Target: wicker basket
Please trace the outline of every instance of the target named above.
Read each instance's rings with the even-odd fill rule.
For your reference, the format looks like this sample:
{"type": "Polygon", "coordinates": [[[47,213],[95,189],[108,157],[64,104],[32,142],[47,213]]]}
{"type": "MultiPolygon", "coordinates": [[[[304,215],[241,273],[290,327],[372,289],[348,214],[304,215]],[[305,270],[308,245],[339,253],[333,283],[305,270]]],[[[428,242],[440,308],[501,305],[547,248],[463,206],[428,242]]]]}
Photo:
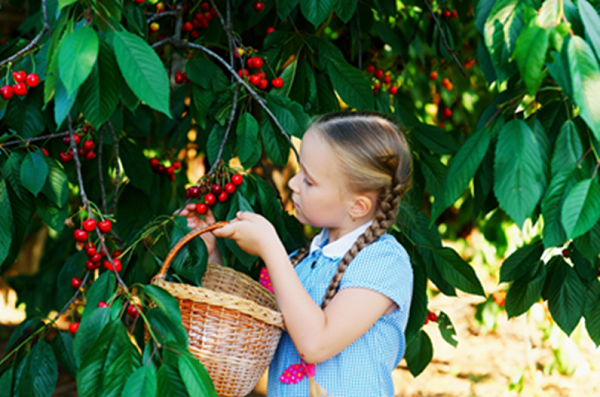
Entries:
{"type": "Polygon", "coordinates": [[[210,263],[202,280],[203,287],[197,287],[185,284],[164,281],[168,269],[177,252],[188,242],[203,233],[224,226],[225,221],[210,226],[196,229],[184,236],[171,250],[167,256],[159,273],[153,278],[152,283],[163,288],[173,295],[179,302],[183,324],[188,333],[190,352],[205,366],[220,397],[242,397],[248,395],[256,385],[271,361],[280,338],[283,325],[283,318],[277,307],[273,294],[248,276],[229,268],[210,263]]]}

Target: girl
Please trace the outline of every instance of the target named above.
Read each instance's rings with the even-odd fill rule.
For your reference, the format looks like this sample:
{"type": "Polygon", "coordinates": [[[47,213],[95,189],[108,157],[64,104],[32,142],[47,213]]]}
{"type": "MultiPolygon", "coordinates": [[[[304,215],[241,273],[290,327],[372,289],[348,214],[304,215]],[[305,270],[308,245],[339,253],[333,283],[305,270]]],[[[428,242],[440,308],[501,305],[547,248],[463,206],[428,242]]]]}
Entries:
{"type": "MultiPolygon", "coordinates": [[[[394,121],[384,115],[368,112],[342,112],[325,115],[316,120],[304,135],[300,153],[300,170],[289,182],[297,217],[301,223],[323,228],[312,241],[289,257],[273,226],[261,215],[241,211],[230,224],[213,232],[216,237],[233,239],[244,251],[262,258],[268,270],[278,305],[283,315],[286,327],[269,370],[268,396],[309,396],[309,383],[304,377],[314,375],[315,381],[333,397],[395,396],[391,373],[403,356],[405,348],[404,333],[409,315],[413,278],[409,257],[402,245],[385,231],[394,224],[400,200],[409,187],[412,165],[410,152],[405,139],[394,121]]],[[[181,214],[189,217],[189,227],[197,227],[204,222],[194,215],[192,204],[181,214]]],[[[213,261],[221,262],[213,235],[205,238],[213,261]]],[[[211,214],[206,222],[215,222],[211,214]]]]}

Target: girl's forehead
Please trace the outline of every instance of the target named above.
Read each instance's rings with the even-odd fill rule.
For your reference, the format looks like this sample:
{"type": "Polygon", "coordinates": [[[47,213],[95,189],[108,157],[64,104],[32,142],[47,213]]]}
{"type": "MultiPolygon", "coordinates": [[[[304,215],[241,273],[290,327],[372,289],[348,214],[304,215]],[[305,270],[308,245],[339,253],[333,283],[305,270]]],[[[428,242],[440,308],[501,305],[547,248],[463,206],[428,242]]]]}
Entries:
{"type": "MultiPolygon", "coordinates": [[[[313,168],[331,167],[337,162],[333,148],[321,137],[319,133],[311,129],[309,129],[305,134],[303,138],[300,153],[301,164],[314,173],[315,173],[319,170],[313,168]]],[[[321,170],[326,172],[332,170],[321,170]]]]}

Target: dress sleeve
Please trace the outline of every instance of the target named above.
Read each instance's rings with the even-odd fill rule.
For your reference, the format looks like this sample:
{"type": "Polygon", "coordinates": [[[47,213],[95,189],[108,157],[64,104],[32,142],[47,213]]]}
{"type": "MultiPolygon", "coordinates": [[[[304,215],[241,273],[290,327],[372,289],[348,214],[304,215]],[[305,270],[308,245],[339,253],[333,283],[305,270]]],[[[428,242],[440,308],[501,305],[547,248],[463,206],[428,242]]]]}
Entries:
{"type": "Polygon", "coordinates": [[[361,250],[350,264],[342,278],[340,289],[357,287],[371,289],[385,295],[397,304],[401,310],[408,312],[412,296],[413,284],[413,273],[408,254],[404,248],[393,236],[387,236],[361,250]]]}

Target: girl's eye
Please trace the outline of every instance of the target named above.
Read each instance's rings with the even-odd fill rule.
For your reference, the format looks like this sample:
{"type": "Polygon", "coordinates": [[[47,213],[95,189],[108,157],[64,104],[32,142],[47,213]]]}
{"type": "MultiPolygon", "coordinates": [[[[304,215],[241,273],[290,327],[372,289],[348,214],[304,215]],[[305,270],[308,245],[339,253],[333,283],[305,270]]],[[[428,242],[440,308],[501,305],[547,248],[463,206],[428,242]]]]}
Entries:
{"type": "Polygon", "coordinates": [[[308,185],[308,186],[312,186],[312,183],[306,178],[304,178],[304,183],[308,185]]]}

